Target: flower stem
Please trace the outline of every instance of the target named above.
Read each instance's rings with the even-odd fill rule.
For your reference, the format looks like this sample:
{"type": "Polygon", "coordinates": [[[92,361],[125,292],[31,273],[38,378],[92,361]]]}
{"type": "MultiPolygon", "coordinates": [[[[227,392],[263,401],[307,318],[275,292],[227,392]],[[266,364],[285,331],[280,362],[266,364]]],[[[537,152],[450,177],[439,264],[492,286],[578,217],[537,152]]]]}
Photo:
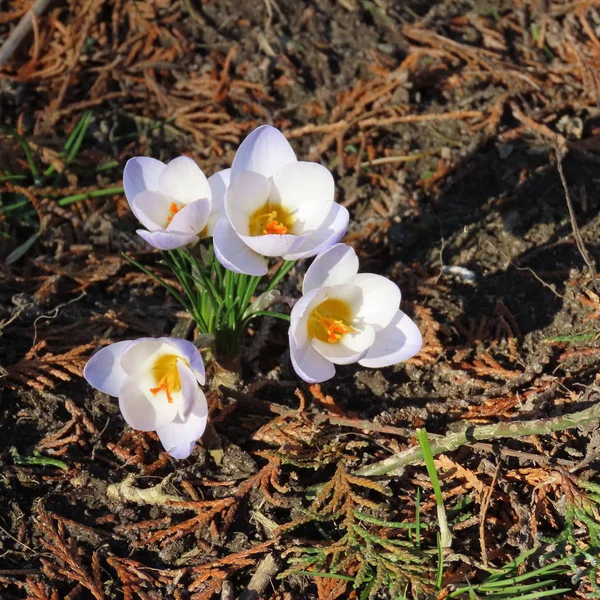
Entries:
{"type": "MultiPolygon", "coordinates": [[[[532,435],[542,435],[593,423],[600,421],[600,401],[584,410],[556,417],[547,418],[528,421],[515,421],[475,427],[469,426],[463,431],[451,434],[431,440],[430,447],[433,456],[446,452],[451,452],[462,446],[478,441],[505,438],[516,438],[532,435]]],[[[379,462],[366,466],[353,473],[358,476],[377,476],[386,474],[405,467],[423,462],[424,458],[423,451],[420,446],[414,446],[379,462]]]]}

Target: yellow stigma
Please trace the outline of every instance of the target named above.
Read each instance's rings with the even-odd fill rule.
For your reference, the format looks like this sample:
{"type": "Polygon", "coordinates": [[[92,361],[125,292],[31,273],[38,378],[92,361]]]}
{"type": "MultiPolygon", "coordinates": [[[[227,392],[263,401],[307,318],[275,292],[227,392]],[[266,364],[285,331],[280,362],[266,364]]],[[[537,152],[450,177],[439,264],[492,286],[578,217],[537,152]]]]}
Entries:
{"type": "Polygon", "coordinates": [[[330,343],[336,343],[340,341],[345,334],[357,331],[350,324],[352,317],[352,311],[350,306],[344,301],[337,299],[328,299],[317,306],[311,313],[308,319],[307,328],[309,338],[315,338],[330,343]]]}
{"type": "Polygon", "coordinates": [[[175,202],[171,202],[169,209],[169,216],[167,220],[167,224],[170,224],[174,216],[181,210],[182,206],[177,206],[179,205],[175,202]]]}
{"type": "Polygon", "coordinates": [[[168,403],[173,403],[172,393],[177,392],[181,390],[181,383],[177,367],[177,362],[180,357],[168,354],[159,357],[155,362],[151,369],[152,374],[157,384],[157,386],[149,390],[153,395],[157,395],[160,391],[164,391],[167,397],[168,403]]]}
{"type": "Polygon", "coordinates": [[[293,220],[291,214],[284,208],[280,206],[272,206],[268,201],[265,205],[258,209],[250,216],[249,227],[249,235],[254,236],[273,234],[281,235],[292,232],[293,227],[293,220]]]}

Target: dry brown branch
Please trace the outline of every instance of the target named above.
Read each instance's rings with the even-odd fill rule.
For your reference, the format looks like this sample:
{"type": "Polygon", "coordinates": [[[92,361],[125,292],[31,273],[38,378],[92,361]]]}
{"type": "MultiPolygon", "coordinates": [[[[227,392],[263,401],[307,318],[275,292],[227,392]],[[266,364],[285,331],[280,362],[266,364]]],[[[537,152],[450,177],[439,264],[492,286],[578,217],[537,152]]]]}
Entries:
{"type": "Polygon", "coordinates": [[[14,365],[8,367],[5,381],[6,385],[12,389],[20,389],[28,387],[44,391],[54,389],[59,382],[71,381],[75,377],[81,377],[83,367],[88,359],[87,353],[97,345],[93,343],[78,346],[64,353],[56,355],[48,352],[40,357],[36,356],[46,345],[46,341],[40,341],[32,347],[23,359],[14,365]]]}
{"type": "MultiPolygon", "coordinates": [[[[193,533],[206,525],[212,531],[213,520],[219,515],[221,515],[234,504],[235,500],[231,497],[218,500],[185,502],[169,502],[168,505],[176,508],[193,510],[198,513],[193,517],[177,524],[173,524],[168,527],[144,536],[142,540],[136,544],[142,546],[150,544],[158,544],[163,547],[190,533],[193,533]]],[[[209,546],[206,550],[210,550],[209,546]]]]}
{"type": "Polygon", "coordinates": [[[105,599],[100,573],[98,557],[96,551],[92,555],[91,573],[82,565],[80,552],[72,539],[70,539],[61,518],[40,508],[38,512],[37,525],[42,535],[39,539],[40,544],[54,556],[57,562],[55,563],[42,558],[41,561],[47,573],[55,573],[77,582],[88,590],[96,600],[101,600],[105,599]]]}
{"type": "Polygon", "coordinates": [[[108,564],[115,570],[123,588],[124,600],[159,600],[164,596],[157,590],[162,590],[165,586],[161,578],[176,580],[183,574],[183,570],[176,570],[170,571],[151,569],[142,563],[128,558],[122,558],[112,555],[107,558],[108,564]]]}
{"type": "Polygon", "coordinates": [[[37,582],[29,577],[26,580],[26,584],[29,595],[27,600],[59,600],[58,590],[49,587],[41,582],[37,582]]]}
{"type": "Polygon", "coordinates": [[[192,596],[202,600],[213,596],[206,594],[210,590],[211,595],[215,591],[220,588],[221,582],[233,573],[242,568],[253,564],[257,559],[256,555],[261,554],[266,551],[276,540],[268,540],[243,551],[231,554],[225,557],[198,566],[192,567],[191,571],[195,574],[195,580],[189,585],[188,590],[192,592],[198,592],[202,591],[204,595],[192,596]]]}
{"type": "Polygon", "coordinates": [[[479,529],[479,535],[482,559],[482,564],[487,567],[488,563],[488,554],[485,539],[485,531],[486,517],[498,475],[501,463],[499,462],[496,467],[494,473],[491,484],[484,494],[481,500],[481,508],[479,520],[480,520],[479,529]]]}
{"type": "Polygon", "coordinates": [[[317,577],[315,580],[318,596],[318,600],[336,600],[339,598],[356,598],[356,590],[352,590],[348,596],[347,592],[348,582],[338,579],[321,577],[317,577]]]}
{"type": "Polygon", "coordinates": [[[510,105],[514,117],[528,128],[549,140],[555,142],[558,146],[558,148],[561,152],[567,150],[567,142],[566,138],[557,132],[555,132],[545,125],[537,123],[532,119],[523,113],[516,103],[511,102],[510,105]]]}

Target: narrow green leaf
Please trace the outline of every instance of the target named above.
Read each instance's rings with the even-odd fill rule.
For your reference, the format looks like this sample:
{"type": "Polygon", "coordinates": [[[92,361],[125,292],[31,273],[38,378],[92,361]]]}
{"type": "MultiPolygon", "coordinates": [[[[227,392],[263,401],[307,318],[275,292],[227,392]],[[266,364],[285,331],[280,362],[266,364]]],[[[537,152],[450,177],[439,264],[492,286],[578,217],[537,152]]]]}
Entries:
{"type": "Polygon", "coordinates": [[[279,268],[273,277],[273,278],[267,287],[266,291],[270,291],[278,284],[294,265],[296,261],[286,260],[279,268]]]}
{"type": "Polygon", "coordinates": [[[34,179],[35,185],[39,185],[41,181],[40,175],[32,156],[31,150],[26,139],[21,136],[16,130],[8,126],[0,125],[0,130],[14,137],[22,147],[27,163],[34,179]]]}

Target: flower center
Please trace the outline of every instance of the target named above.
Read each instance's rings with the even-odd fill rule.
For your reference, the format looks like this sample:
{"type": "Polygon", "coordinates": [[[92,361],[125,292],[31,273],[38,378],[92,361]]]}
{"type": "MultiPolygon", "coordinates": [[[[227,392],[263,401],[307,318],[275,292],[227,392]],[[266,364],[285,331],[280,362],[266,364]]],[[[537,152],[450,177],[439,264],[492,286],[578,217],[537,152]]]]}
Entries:
{"type": "Polygon", "coordinates": [[[268,201],[264,206],[258,209],[250,216],[249,229],[250,236],[270,235],[274,234],[281,235],[292,232],[293,224],[293,220],[291,214],[284,208],[280,206],[272,206],[268,201]]]}
{"type": "Polygon", "coordinates": [[[155,396],[163,390],[166,394],[168,403],[173,403],[173,397],[171,393],[181,391],[181,383],[177,367],[177,361],[181,358],[177,356],[168,354],[159,357],[152,366],[151,371],[157,385],[149,390],[155,396]]]}
{"type": "Polygon", "coordinates": [[[317,306],[311,313],[308,319],[307,327],[309,337],[318,339],[332,344],[338,342],[348,333],[357,331],[349,324],[352,319],[352,310],[348,303],[338,299],[328,299],[317,306]]]}
{"type": "Polygon", "coordinates": [[[173,218],[183,207],[178,205],[175,201],[170,203],[169,212],[169,216],[167,220],[167,224],[170,224],[173,218]]]}

